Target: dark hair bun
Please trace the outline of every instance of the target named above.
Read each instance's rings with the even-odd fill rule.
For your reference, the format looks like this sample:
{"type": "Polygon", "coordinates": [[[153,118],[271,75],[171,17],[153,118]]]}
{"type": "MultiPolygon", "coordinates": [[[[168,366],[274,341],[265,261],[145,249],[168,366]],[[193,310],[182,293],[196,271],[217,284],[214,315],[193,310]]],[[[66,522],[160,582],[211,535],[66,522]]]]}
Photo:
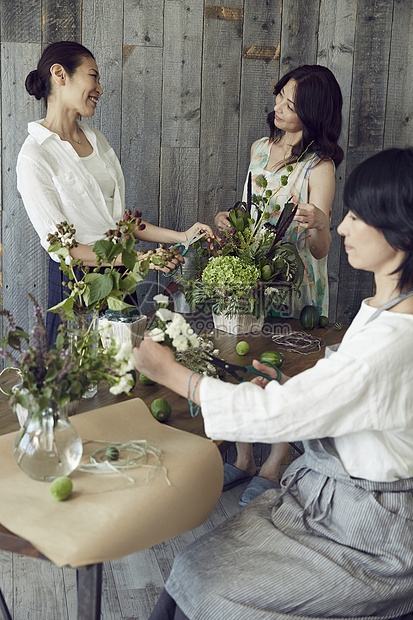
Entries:
{"type": "Polygon", "coordinates": [[[25,85],[27,92],[31,95],[35,96],[36,99],[39,100],[44,96],[45,92],[45,86],[42,79],[41,79],[37,69],[30,72],[26,78],[25,85]]]}

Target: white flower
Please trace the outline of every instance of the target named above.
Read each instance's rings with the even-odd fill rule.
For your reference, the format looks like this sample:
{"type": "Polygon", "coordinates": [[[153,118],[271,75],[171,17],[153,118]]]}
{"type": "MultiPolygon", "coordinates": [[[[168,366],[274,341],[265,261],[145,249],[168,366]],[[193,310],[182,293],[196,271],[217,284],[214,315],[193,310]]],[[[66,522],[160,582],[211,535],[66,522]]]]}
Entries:
{"type": "Polygon", "coordinates": [[[119,340],[115,340],[116,344],[118,348],[118,350],[115,356],[115,360],[120,362],[126,360],[130,358],[132,354],[132,345],[131,341],[125,342],[119,342],[119,340]]]}
{"type": "Polygon", "coordinates": [[[172,339],[177,337],[181,335],[182,333],[180,326],[173,322],[170,322],[167,326],[165,330],[165,331],[172,339]]]}
{"type": "Polygon", "coordinates": [[[176,349],[179,352],[183,352],[187,350],[188,348],[188,341],[186,337],[182,334],[173,339],[172,344],[176,349]]]}
{"type": "Polygon", "coordinates": [[[194,348],[198,348],[200,345],[198,337],[197,338],[196,334],[192,334],[194,335],[190,335],[188,339],[190,343],[190,345],[194,348]]]}
{"type": "Polygon", "coordinates": [[[181,314],[177,313],[173,313],[173,319],[172,319],[175,324],[182,326],[189,326],[187,322],[183,316],[181,314]]]}
{"type": "Polygon", "coordinates": [[[169,303],[169,299],[166,295],[160,294],[158,294],[154,296],[153,299],[155,302],[159,307],[160,308],[167,308],[167,307],[169,303]]]}
{"type": "Polygon", "coordinates": [[[159,328],[155,328],[149,331],[149,336],[156,342],[163,342],[165,339],[165,335],[163,331],[159,328]]]}
{"type": "Polygon", "coordinates": [[[109,392],[114,395],[122,394],[120,393],[124,392],[128,392],[133,387],[134,383],[134,379],[130,373],[126,373],[126,374],[122,376],[116,384],[110,387],[109,392]]]}
{"type": "Polygon", "coordinates": [[[162,294],[158,294],[154,296],[153,299],[156,303],[160,303],[169,302],[169,300],[168,296],[162,294]]]}
{"type": "Polygon", "coordinates": [[[166,308],[159,308],[156,312],[156,316],[162,320],[164,322],[172,321],[174,317],[175,313],[171,311],[166,308]]]}

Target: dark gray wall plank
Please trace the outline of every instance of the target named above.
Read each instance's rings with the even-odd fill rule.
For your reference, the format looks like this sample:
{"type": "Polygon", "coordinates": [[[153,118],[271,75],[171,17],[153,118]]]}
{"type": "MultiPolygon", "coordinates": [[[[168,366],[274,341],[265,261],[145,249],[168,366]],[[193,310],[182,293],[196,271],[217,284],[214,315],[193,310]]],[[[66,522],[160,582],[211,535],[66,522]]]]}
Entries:
{"type": "Polygon", "coordinates": [[[357,21],[355,43],[355,59],[352,80],[352,100],[350,110],[349,143],[351,147],[371,148],[382,149],[383,143],[384,127],[389,58],[392,23],[393,3],[386,0],[359,0],[357,11],[357,21]]]}
{"type": "Polygon", "coordinates": [[[217,16],[206,10],[204,29],[204,56],[202,74],[202,96],[201,119],[199,212],[203,221],[212,221],[217,211],[229,209],[237,199],[237,149],[239,125],[239,94],[242,41],[242,13],[238,10],[235,14],[230,12],[217,16]]]}
{"type": "Polygon", "coordinates": [[[291,2],[284,0],[282,4],[282,24],[280,72],[281,76],[293,69],[303,64],[314,64],[316,61],[317,47],[317,38],[320,4],[319,0],[298,0],[291,2]]]}
{"type": "Polygon", "coordinates": [[[103,132],[120,159],[121,155],[120,144],[121,140],[122,78],[123,74],[122,57],[123,51],[122,40],[124,15],[118,4],[110,0],[83,0],[82,37],[82,42],[94,54],[100,73],[100,80],[103,90],[103,95],[100,99],[93,118],[86,121],[97,129],[103,132]]]}
{"type": "Polygon", "coordinates": [[[143,212],[143,217],[153,223],[158,224],[160,161],[161,103],[162,83],[159,77],[162,73],[162,50],[158,48],[135,46],[124,47],[124,67],[122,101],[122,132],[121,153],[124,172],[127,179],[126,200],[128,208],[136,208],[143,212]]]}
{"type": "Polygon", "coordinates": [[[408,146],[413,145],[413,46],[406,43],[413,41],[413,7],[411,2],[395,1],[394,6],[391,45],[386,107],[384,147],[388,148],[394,146],[408,146]]]}
{"type": "Polygon", "coordinates": [[[76,41],[80,42],[81,34],[81,0],[43,0],[42,5],[42,13],[43,31],[42,35],[43,43],[43,47],[51,43],[65,40],[76,41]]]}
{"type": "Polygon", "coordinates": [[[42,17],[41,8],[41,0],[2,0],[1,7],[1,38],[2,42],[40,42],[42,17]]]}
{"type": "Polygon", "coordinates": [[[162,147],[161,154],[161,193],[160,222],[161,226],[178,230],[185,230],[198,219],[196,198],[198,187],[199,149],[193,148],[176,148],[162,147]]]}
{"type": "Polygon", "coordinates": [[[41,248],[39,239],[29,220],[16,187],[16,166],[17,156],[23,142],[27,135],[27,118],[34,120],[42,116],[42,105],[27,94],[24,88],[24,81],[27,74],[32,69],[40,53],[40,44],[4,43],[2,49],[2,129],[3,136],[2,163],[3,191],[2,212],[3,274],[3,307],[13,312],[18,323],[27,329],[34,326],[33,308],[27,294],[32,293],[43,307],[47,308],[47,286],[46,267],[48,258],[46,252],[41,248]]]}
{"type": "MultiPolygon", "coordinates": [[[[340,86],[343,98],[342,119],[343,119],[341,136],[339,143],[346,155],[348,140],[349,113],[351,98],[351,88],[354,57],[354,44],[357,10],[357,2],[353,0],[345,0],[339,3],[324,2],[321,6],[318,45],[317,62],[322,65],[327,66],[334,74],[340,86]]],[[[336,232],[337,227],[343,218],[344,208],[342,196],[346,174],[346,156],[336,171],[336,190],[332,208],[331,228],[332,236],[332,242],[328,257],[329,290],[330,294],[329,312],[330,318],[334,320],[337,310],[337,303],[338,289],[340,285],[340,264],[347,261],[343,248],[342,238],[336,232]]]]}
{"type": "Polygon", "coordinates": [[[163,69],[162,128],[162,145],[168,147],[199,147],[199,131],[201,96],[202,31],[203,17],[203,0],[194,0],[190,3],[179,0],[167,0],[165,4],[165,26],[163,69]]]}
{"type": "Polygon", "coordinates": [[[240,123],[238,153],[238,195],[240,200],[250,158],[251,144],[259,138],[268,135],[269,129],[266,120],[268,113],[272,111],[275,101],[273,93],[273,88],[279,77],[279,68],[281,24],[281,2],[277,0],[272,2],[256,2],[252,0],[246,0],[244,10],[243,47],[240,98],[240,123]]]}
{"type": "Polygon", "coordinates": [[[124,0],[124,12],[125,16],[124,25],[124,45],[138,45],[154,47],[163,47],[163,26],[164,0],[124,0]]]}

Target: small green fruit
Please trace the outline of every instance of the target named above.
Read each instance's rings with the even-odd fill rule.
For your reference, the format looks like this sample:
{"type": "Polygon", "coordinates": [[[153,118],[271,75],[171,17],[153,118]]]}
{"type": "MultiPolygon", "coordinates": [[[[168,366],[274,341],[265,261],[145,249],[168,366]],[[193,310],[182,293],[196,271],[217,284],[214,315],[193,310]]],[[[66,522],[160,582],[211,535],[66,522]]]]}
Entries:
{"type": "Polygon", "coordinates": [[[153,401],[150,407],[150,410],[152,414],[158,421],[163,422],[167,420],[170,416],[172,411],[171,407],[169,403],[166,399],[162,398],[158,398],[153,401]]]}
{"type": "Polygon", "coordinates": [[[334,326],[335,329],[339,331],[342,329],[342,324],[338,322],[336,322],[334,326]]]}
{"type": "Polygon", "coordinates": [[[282,364],[284,359],[284,355],[281,353],[277,351],[273,350],[274,351],[266,351],[262,353],[259,359],[260,362],[264,364],[268,363],[272,364],[278,368],[280,368],[282,364]]]}
{"type": "Polygon", "coordinates": [[[245,341],[241,341],[237,343],[236,347],[236,351],[238,354],[238,355],[242,356],[246,355],[249,351],[249,344],[245,341]]]}
{"type": "Polygon", "coordinates": [[[323,327],[323,328],[328,326],[329,322],[328,317],[321,315],[319,319],[319,327],[323,327]]]}
{"type": "Polygon", "coordinates": [[[73,484],[71,479],[67,476],[63,476],[55,479],[51,484],[50,488],[50,492],[53,497],[59,501],[65,500],[71,495],[73,488],[73,484]]]}
{"type": "Polygon", "coordinates": [[[267,264],[263,265],[263,266],[261,270],[261,274],[262,278],[266,281],[270,280],[271,277],[273,272],[271,265],[267,264]]]}
{"type": "Polygon", "coordinates": [[[119,451],[117,447],[113,446],[110,446],[106,449],[105,454],[108,460],[115,461],[119,459],[119,451]]]}
{"type": "Polygon", "coordinates": [[[144,385],[153,385],[156,383],[141,372],[139,375],[139,381],[144,385]]]}
{"type": "Polygon", "coordinates": [[[317,328],[319,324],[319,314],[317,308],[311,305],[306,305],[302,308],[299,319],[301,324],[304,329],[312,330],[317,328]]]}

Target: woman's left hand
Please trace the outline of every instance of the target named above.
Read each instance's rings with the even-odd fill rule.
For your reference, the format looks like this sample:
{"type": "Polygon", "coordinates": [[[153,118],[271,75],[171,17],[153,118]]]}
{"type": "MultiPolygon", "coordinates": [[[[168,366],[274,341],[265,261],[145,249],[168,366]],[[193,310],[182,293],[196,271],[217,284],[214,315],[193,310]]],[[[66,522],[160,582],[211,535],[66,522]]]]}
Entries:
{"type": "Polygon", "coordinates": [[[206,238],[209,242],[209,249],[212,249],[214,244],[214,239],[219,239],[210,226],[199,222],[196,222],[195,224],[185,231],[186,238],[188,239],[197,233],[201,234],[205,231],[207,233],[206,238]]]}
{"type": "MultiPolygon", "coordinates": [[[[274,380],[278,380],[278,372],[272,367],[262,363],[257,360],[253,360],[252,364],[256,370],[266,374],[274,380]]],[[[270,382],[269,380],[261,376],[257,376],[250,382],[258,385],[264,389],[270,382]]],[[[281,379],[279,382],[282,386],[289,378],[286,374],[281,373],[281,379]]]]}
{"type": "Polygon", "coordinates": [[[313,204],[298,203],[297,211],[294,217],[294,221],[298,223],[301,227],[307,229],[311,229],[322,230],[328,227],[328,222],[324,212],[313,204]]]}

